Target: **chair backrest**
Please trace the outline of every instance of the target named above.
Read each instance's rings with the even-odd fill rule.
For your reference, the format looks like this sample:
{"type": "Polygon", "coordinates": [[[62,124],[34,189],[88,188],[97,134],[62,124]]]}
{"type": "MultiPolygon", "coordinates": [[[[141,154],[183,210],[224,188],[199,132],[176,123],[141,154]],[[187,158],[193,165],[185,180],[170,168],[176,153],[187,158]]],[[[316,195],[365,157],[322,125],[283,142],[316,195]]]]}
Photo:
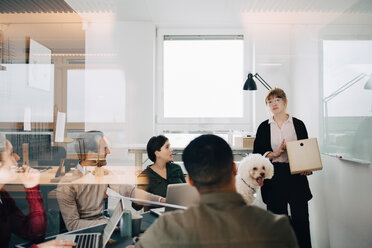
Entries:
{"type": "Polygon", "coordinates": [[[23,154],[25,153],[24,148],[24,144],[28,144],[27,147],[27,152],[30,162],[34,161],[47,160],[52,159],[51,138],[51,134],[45,133],[40,134],[34,133],[16,132],[18,133],[10,133],[6,134],[6,138],[10,141],[13,147],[13,151],[18,154],[23,162],[23,154]]]}
{"type": "Polygon", "coordinates": [[[60,165],[61,161],[61,160],[66,158],[66,149],[62,146],[52,146],[51,151],[52,149],[52,159],[50,160],[46,160],[38,161],[38,165],[44,165],[53,166],[60,165]]]}

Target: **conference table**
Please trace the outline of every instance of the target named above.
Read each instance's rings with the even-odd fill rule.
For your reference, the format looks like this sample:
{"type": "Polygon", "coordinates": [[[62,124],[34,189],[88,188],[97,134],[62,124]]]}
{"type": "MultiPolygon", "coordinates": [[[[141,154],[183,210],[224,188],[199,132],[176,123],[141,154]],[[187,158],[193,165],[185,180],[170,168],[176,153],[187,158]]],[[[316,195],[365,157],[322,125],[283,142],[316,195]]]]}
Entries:
{"type": "MultiPolygon", "coordinates": [[[[74,173],[75,168],[65,174],[64,176],[56,177],[57,171],[60,166],[46,166],[43,168],[39,167],[40,175],[40,179],[39,184],[42,185],[74,184],[134,184],[136,183],[135,171],[133,166],[107,166],[101,167],[104,169],[105,175],[103,176],[96,176],[94,172],[96,166],[88,166],[84,168],[89,172],[85,174],[79,173],[74,173]]],[[[3,182],[0,179],[0,184],[14,185],[15,184],[23,184],[22,181],[23,173],[13,173],[13,177],[3,182]]]]}

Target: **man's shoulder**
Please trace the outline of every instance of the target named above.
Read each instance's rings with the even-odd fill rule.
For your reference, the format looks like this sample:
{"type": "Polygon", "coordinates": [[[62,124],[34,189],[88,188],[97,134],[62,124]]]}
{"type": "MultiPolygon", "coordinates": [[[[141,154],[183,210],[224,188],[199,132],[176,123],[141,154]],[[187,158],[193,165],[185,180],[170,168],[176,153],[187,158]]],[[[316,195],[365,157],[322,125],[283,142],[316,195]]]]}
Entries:
{"type": "Polygon", "coordinates": [[[185,210],[176,210],[162,214],[159,218],[160,221],[168,221],[177,220],[177,222],[181,223],[183,219],[187,219],[190,214],[191,214],[192,210],[193,207],[192,207],[185,210]]]}
{"type": "Polygon", "coordinates": [[[169,232],[174,232],[175,230],[184,229],[188,229],[188,226],[191,225],[199,219],[200,215],[200,211],[198,206],[194,206],[196,207],[190,207],[186,210],[176,210],[169,212],[167,212],[160,216],[156,222],[154,224],[158,225],[160,228],[164,228],[168,229],[169,232]]]}
{"type": "Polygon", "coordinates": [[[93,191],[106,191],[106,190],[109,185],[105,184],[60,184],[57,188],[57,193],[60,192],[64,192],[69,191],[74,192],[78,194],[86,192],[85,193],[93,191]]]}
{"type": "Polygon", "coordinates": [[[280,215],[274,214],[268,211],[257,206],[251,205],[247,205],[243,207],[244,209],[245,214],[254,217],[263,221],[265,221],[273,223],[282,222],[283,220],[285,221],[283,222],[288,221],[288,217],[285,215],[280,215]]]}
{"type": "Polygon", "coordinates": [[[292,236],[293,232],[288,216],[284,215],[277,215],[255,206],[246,206],[250,208],[247,213],[250,217],[250,221],[257,224],[257,228],[258,226],[265,227],[261,231],[268,234],[274,238],[275,237],[279,240],[288,238],[292,236]]]}
{"type": "MultiPolygon", "coordinates": [[[[256,206],[248,205],[242,205],[238,210],[242,217],[238,221],[244,222],[246,221],[245,217],[251,217],[255,218],[272,223],[282,222],[284,219],[284,222],[288,220],[288,217],[284,215],[276,215],[256,206]]],[[[184,221],[189,222],[193,221],[195,217],[202,218],[205,216],[206,212],[209,212],[203,205],[194,206],[190,207],[186,210],[179,210],[166,213],[161,216],[158,220],[164,221],[168,221],[177,220],[177,223],[181,223],[184,221]]],[[[231,211],[227,209],[223,212],[229,213],[231,211]]],[[[214,213],[209,213],[208,216],[212,216],[214,213]]],[[[226,218],[228,218],[228,214],[226,214],[226,218]]],[[[223,213],[218,213],[221,214],[223,213]]]]}
{"type": "Polygon", "coordinates": [[[162,239],[162,243],[174,244],[185,243],[232,244],[230,238],[234,236],[234,240],[240,244],[253,244],[258,245],[257,240],[259,240],[260,245],[274,242],[279,248],[280,244],[285,244],[287,248],[289,244],[295,244],[295,238],[287,217],[283,215],[274,215],[264,210],[254,206],[242,206],[232,212],[230,208],[223,211],[211,210],[207,207],[199,205],[195,207],[191,207],[186,210],[179,210],[170,212],[163,215],[150,227],[150,232],[145,233],[145,240],[154,242],[154,239],[162,239]]]}
{"type": "Polygon", "coordinates": [[[186,224],[185,219],[186,221],[185,210],[176,210],[174,211],[165,213],[158,218],[149,228],[141,238],[141,243],[147,243],[147,241],[154,239],[158,240],[162,239],[173,240],[174,236],[180,233],[186,234],[185,230],[189,230],[188,229],[185,224],[186,224]]]}

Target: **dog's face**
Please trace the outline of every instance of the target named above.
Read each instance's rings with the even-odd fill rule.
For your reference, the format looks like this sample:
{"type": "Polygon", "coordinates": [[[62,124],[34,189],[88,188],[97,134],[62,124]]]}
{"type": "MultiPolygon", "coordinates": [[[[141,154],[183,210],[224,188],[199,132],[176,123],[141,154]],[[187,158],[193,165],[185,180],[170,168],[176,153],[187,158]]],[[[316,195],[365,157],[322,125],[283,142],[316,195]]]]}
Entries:
{"type": "Polygon", "coordinates": [[[239,167],[239,173],[241,177],[244,180],[248,183],[257,187],[259,186],[263,186],[264,180],[264,179],[268,179],[272,178],[273,174],[273,166],[270,161],[266,158],[259,154],[252,154],[242,160],[239,167]]]}
{"type": "Polygon", "coordinates": [[[262,187],[263,185],[263,180],[264,180],[267,173],[266,174],[266,170],[265,165],[261,164],[257,166],[255,166],[252,168],[251,169],[249,173],[250,173],[250,175],[251,179],[255,181],[258,185],[258,186],[262,187]]]}

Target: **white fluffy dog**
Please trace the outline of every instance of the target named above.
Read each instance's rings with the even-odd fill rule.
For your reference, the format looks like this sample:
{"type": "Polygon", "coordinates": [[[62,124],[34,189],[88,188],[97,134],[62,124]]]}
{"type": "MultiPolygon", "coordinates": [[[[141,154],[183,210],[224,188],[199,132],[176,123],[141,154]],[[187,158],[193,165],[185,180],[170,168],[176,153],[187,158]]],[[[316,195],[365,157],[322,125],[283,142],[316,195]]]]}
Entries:
{"type": "Polygon", "coordinates": [[[271,179],[274,173],[274,169],[272,164],[269,159],[266,158],[259,154],[251,154],[242,160],[239,165],[238,174],[236,178],[236,186],[237,190],[243,197],[247,204],[252,204],[255,198],[254,194],[255,194],[258,189],[263,186],[264,179],[271,179]]]}

